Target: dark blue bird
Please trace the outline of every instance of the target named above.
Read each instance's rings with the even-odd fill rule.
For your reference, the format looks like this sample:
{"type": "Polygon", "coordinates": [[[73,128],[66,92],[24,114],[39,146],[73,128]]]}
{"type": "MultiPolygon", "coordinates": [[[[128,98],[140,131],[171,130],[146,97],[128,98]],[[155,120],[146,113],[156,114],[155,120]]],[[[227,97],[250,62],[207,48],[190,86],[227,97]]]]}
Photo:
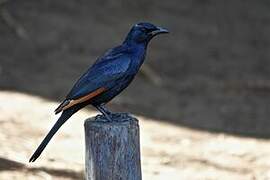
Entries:
{"type": "Polygon", "coordinates": [[[55,111],[56,114],[62,112],[60,117],[52,128],[34,153],[28,162],[34,162],[40,155],[53,136],[58,130],[72,115],[85,106],[90,104],[97,108],[110,122],[111,120],[111,112],[103,106],[128,86],[138,72],[139,69],[144,61],[148,43],[156,35],[169,32],[167,30],[149,23],[139,23],[134,25],[121,45],[107,51],[103,56],[99,57],[95,63],[85,72],[75,84],[64,100],[55,111]]]}

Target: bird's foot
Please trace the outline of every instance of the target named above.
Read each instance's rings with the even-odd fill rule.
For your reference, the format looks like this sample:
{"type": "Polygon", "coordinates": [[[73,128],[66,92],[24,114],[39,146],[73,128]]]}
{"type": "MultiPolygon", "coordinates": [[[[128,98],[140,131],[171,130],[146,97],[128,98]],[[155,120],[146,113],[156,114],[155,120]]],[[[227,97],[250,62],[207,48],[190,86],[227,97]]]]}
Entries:
{"type": "Polygon", "coordinates": [[[96,121],[106,122],[110,122],[110,120],[109,120],[102,114],[98,114],[95,118],[96,121]]]}
{"type": "Polygon", "coordinates": [[[113,120],[113,121],[117,121],[122,122],[127,121],[131,115],[132,114],[121,112],[112,112],[111,111],[110,116],[113,120]]]}
{"type": "Polygon", "coordinates": [[[96,116],[96,120],[104,122],[121,122],[128,121],[128,120],[131,115],[132,114],[120,112],[111,112],[111,113],[104,115],[106,114],[100,114],[96,116]]]}
{"type": "Polygon", "coordinates": [[[108,122],[109,120],[110,122],[113,121],[113,116],[110,114],[104,114],[104,115],[108,122]]]}
{"type": "Polygon", "coordinates": [[[104,105],[100,105],[98,106],[94,106],[102,113],[102,117],[101,114],[98,119],[99,119],[105,122],[119,121],[123,122],[127,120],[131,115],[129,113],[117,112],[112,112],[107,109],[104,105]]]}

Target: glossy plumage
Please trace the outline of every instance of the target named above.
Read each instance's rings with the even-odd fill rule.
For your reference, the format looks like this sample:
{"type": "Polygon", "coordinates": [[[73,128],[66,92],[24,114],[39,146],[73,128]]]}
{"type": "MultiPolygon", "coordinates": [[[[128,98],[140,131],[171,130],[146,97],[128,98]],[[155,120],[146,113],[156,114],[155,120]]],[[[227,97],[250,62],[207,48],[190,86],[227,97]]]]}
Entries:
{"type": "Polygon", "coordinates": [[[62,112],[60,117],[52,128],[29,160],[29,162],[34,162],[40,155],[53,136],[57,131],[72,115],[85,106],[90,104],[97,108],[109,121],[110,119],[110,112],[103,106],[128,86],[138,72],[140,67],[144,61],[147,47],[148,44],[151,39],[158,34],[167,33],[168,31],[149,23],[139,23],[134,25],[121,45],[109,50],[94,63],[80,78],[75,84],[62,103],[57,108],[55,111],[56,114],[62,112]]]}

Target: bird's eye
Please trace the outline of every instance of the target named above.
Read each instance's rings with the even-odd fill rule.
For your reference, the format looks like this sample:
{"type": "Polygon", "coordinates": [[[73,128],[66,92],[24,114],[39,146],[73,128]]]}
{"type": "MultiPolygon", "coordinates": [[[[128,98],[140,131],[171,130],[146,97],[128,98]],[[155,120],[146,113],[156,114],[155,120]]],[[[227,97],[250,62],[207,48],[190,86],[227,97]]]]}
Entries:
{"type": "Polygon", "coordinates": [[[144,32],[148,32],[148,30],[147,29],[143,27],[143,28],[140,29],[144,32]]]}

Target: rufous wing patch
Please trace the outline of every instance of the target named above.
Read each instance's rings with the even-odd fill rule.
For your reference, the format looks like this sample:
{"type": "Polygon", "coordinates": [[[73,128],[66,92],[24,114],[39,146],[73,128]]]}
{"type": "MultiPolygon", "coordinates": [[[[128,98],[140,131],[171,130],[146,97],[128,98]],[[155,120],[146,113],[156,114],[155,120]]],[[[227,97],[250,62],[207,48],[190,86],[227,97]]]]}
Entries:
{"type": "Polygon", "coordinates": [[[56,108],[54,112],[56,113],[54,114],[57,114],[61,112],[63,107],[64,107],[70,103],[70,100],[66,100],[68,99],[65,100],[56,108]]]}
{"type": "Polygon", "coordinates": [[[106,90],[107,89],[103,87],[101,88],[100,88],[80,98],[72,100],[69,100],[67,101],[68,103],[63,104],[60,109],[59,108],[57,112],[65,110],[77,104],[87,101],[96,96],[100,94],[106,90]]]}

